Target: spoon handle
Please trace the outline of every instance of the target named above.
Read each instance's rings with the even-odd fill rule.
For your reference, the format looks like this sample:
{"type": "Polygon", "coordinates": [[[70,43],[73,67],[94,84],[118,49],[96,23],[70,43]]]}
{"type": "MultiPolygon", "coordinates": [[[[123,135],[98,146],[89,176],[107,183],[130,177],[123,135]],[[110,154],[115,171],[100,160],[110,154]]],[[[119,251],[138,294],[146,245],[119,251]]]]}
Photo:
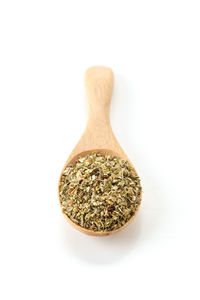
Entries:
{"type": "Polygon", "coordinates": [[[79,156],[84,155],[93,151],[101,151],[102,153],[116,155],[128,160],[128,158],[119,144],[111,128],[109,115],[110,109],[110,104],[112,95],[114,79],[113,73],[111,69],[107,67],[96,66],[88,69],[85,74],[85,88],[87,101],[88,111],[88,119],[86,127],[84,132],[79,141],[73,150],[67,161],[65,167],[69,162],[71,163],[75,161],[79,156]]]}
{"type": "Polygon", "coordinates": [[[107,67],[97,66],[96,67],[92,67],[87,70],[85,74],[85,90],[87,99],[88,111],[88,126],[94,126],[101,125],[105,125],[110,123],[109,118],[110,107],[110,103],[112,95],[114,78],[113,77],[113,73],[111,69],[107,67]]]}

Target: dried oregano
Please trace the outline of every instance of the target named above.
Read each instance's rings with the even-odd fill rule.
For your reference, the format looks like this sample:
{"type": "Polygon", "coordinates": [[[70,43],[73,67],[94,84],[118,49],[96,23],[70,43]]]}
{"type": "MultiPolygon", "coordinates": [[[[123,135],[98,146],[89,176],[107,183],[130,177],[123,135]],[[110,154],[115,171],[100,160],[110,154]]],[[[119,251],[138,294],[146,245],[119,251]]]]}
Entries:
{"type": "Polygon", "coordinates": [[[78,159],[75,164],[66,168],[62,175],[59,190],[61,206],[64,214],[65,214],[75,223],[87,229],[95,231],[111,231],[119,228],[125,224],[135,213],[141,201],[141,190],[140,181],[135,171],[128,162],[118,157],[114,157],[109,155],[103,155],[98,153],[94,153],[78,159]]]}

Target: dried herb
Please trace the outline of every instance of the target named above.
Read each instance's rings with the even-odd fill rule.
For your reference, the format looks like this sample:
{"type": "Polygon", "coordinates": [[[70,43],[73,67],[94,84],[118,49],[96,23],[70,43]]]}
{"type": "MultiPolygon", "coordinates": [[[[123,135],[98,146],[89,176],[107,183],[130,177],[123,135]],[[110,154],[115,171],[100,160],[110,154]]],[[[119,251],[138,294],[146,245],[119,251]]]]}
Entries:
{"type": "Polygon", "coordinates": [[[126,161],[118,157],[114,157],[109,155],[103,155],[98,153],[94,153],[78,159],[73,166],[70,166],[65,169],[62,175],[59,189],[61,206],[64,214],[65,214],[75,223],[87,229],[95,231],[111,231],[119,228],[125,224],[135,213],[141,201],[141,191],[140,180],[132,166],[126,161]]]}

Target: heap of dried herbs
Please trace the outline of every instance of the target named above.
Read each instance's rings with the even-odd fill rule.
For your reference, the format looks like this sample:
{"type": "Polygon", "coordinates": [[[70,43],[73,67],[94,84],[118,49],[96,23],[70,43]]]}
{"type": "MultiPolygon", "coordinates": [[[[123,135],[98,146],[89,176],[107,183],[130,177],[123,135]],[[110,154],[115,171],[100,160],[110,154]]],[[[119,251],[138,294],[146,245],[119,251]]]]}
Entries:
{"type": "Polygon", "coordinates": [[[141,201],[141,190],[140,181],[135,171],[128,162],[122,159],[108,155],[105,156],[98,153],[94,153],[78,159],[76,163],[72,166],[67,167],[64,171],[61,180],[59,188],[61,206],[64,214],[65,214],[75,223],[87,229],[95,231],[111,231],[121,227],[134,215],[141,201]]]}

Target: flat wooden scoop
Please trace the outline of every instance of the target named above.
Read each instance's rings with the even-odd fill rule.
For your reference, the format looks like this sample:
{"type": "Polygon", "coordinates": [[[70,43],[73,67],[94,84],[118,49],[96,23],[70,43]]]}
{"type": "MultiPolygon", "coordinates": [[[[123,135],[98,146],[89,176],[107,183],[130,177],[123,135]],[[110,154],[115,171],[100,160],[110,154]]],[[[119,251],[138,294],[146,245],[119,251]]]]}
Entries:
{"type": "MultiPolygon", "coordinates": [[[[112,95],[114,79],[112,70],[110,68],[101,66],[96,66],[88,69],[85,74],[85,87],[88,109],[88,119],[86,128],[81,138],[69,157],[63,168],[59,181],[59,185],[64,170],[67,166],[72,165],[76,162],[78,158],[83,157],[89,153],[97,152],[106,155],[117,156],[128,161],[133,166],[118,142],[112,130],[109,117],[110,109],[110,104],[112,95]]],[[[117,232],[129,224],[135,216],[134,214],[127,223],[118,229],[111,231],[94,231],[86,229],[76,224],[65,214],[64,215],[67,221],[77,229],[89,235],[102,236],[117,232]]]]}

